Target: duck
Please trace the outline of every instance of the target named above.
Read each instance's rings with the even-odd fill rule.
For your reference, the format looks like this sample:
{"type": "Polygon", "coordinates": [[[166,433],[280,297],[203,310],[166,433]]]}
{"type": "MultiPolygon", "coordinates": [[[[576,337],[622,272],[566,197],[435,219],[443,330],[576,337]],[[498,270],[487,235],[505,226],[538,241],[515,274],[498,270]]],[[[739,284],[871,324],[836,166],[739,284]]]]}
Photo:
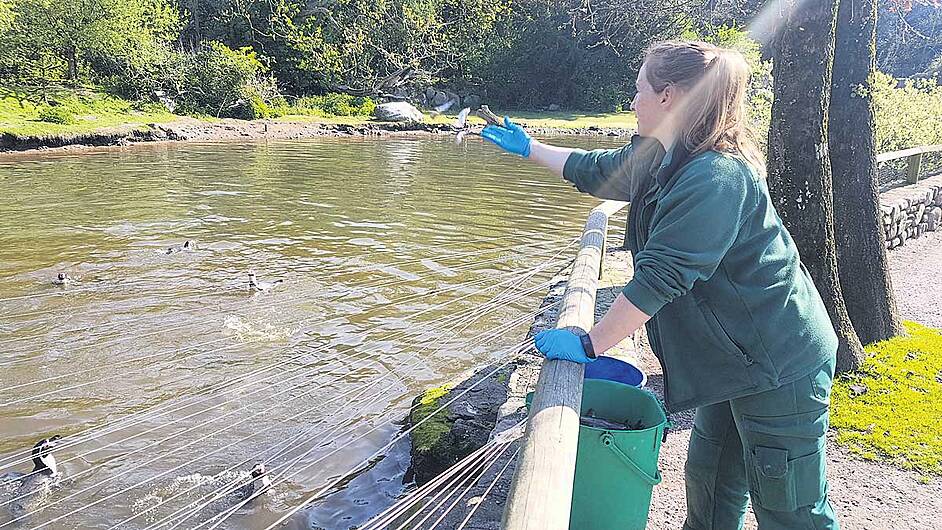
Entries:
{"type": "Polygon", "coordinates": [[[268,471],[266,467],[263,463],[256,463],[250,473],[249,478],[249,482],[233,492],[232,493],[232,500],[236,502],[245,502],[256,498],[264,494],[272,487],[272,483],[271,479],[268,475],[268,471]]]}
{"type": "Polygon", "coordinates": [[[187,239],[181,246],[171,246],[166,249],[165,253],[169,255],[170,254],[192,250],[195,248],[195,243],[187,239]]]}
{"type": "Polygon", "coordinates": [[[52,281],[53,285],[62,286],[67,286],[76,281],[65,273],[61,272],[58,273],[56,278],[52,281]]]}
{"type": "Polygon", "coordinates": [[[61,478],[55,458],[52,453],[62,436],[56,435],[51,437],[39,440],[33,447],[31,452],[34,469],[29,473],[8,473],[3,478],[7,481],[19,483],[13,494],[13,500],[8,506],[8,511],[13,518],[19,518],[26,514],[40,509],[50,495],[52,488],[58,485],[61,478]]]}
{"type": "Polygon", "coordinates": [[[277,285],[285,281],[281,279],[276,280],[272,282],[262,282],[258,281],[256,276],[254,272],[249,272],[249,289],[258,292],[262,292],[269,291],[277,285]]]}

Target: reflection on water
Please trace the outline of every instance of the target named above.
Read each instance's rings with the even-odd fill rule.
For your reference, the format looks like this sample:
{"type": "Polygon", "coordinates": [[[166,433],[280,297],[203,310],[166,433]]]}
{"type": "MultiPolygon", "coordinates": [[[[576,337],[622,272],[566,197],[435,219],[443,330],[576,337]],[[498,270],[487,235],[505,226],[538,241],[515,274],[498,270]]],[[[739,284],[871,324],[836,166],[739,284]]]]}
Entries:
{"type": "MultiPolygon", "coordinates": [[[[396,436],[412,397],[423,387],[439,384],[492,359],[519,340],[555,266],[546,266],[552,256],[568,257],[592,199],[578,195],[553,175],[473,140],[456,147],[451,139],[345,138],[246,144],[178,144],[0,161],[0,412],[0,472],[32,469],[25,452],[38,438],[70,434],[55,453],[67,479],[29,524],[63,527],[190,527],[230,508],[231,497],[212,498],[218,488],[245,486],[253,462],[269,462],[276,487],[241,508],[222,528],[261,528],[339,475],[344,475],[396,436]],[[285,281],[266,292],[249,292],[247,272],[254,271],[261,282],[285,281]],[[60,271],[77,280],[65,288],[50,284],[60,271]],[[195,248],[166,253],[189,239],[195,248]]],[[[354,473],[308,513],[320,527],[345,529],[382,509],[399,491],[409,445],[398,442],[367,478],[354,473]]],[[[9,505],[9,490],[0,499],[9,505]]]]}

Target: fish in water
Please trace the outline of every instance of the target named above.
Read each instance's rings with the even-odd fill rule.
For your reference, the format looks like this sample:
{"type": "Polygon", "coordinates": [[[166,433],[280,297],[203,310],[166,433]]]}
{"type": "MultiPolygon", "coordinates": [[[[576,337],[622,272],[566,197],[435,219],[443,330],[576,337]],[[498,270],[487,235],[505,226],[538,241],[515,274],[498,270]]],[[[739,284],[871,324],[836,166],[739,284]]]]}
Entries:
{"type": "Polygon", "coordinates": [[[585,426],[608,430],[641,430],[646,429],[642,420],[632,423],[627,421],[622,422],[618,422],[596,417],[593,409],[589,409],[585,415],[580,416],[580,424],[585,426]]]}
{"type": "Polygon", "coordinates": [[[56,275],[58,276],[51,282],[55,285],[60,286],[67,286],[76,281],[65,273],[61,272],[56,275]]]}
{"type": "Polygon", "coordinates": [[[49,496],[53,487],[57,486],[61,478],[55,458],[52,452],[61,438],[58,434],[50,438],[39,440],[34,446],[31,453],[34,467],[30,473],[8,473],[0,477],[0,483],[18,483],[8,507],[9,514],[16,519],[41,508],[49,496]]]}
{"type": "Polygon", "coordinates": [[[195,248],[195,244],[192,241],[188,240],[179,246],[171,246],[166,249],[165,253],[169,255],[170,254],[192,250],[195,248]]]}
{"type": "Polygon", "coordinates": [[[254,291],[259,292],[269,291],[277,285],[283,282],[285,280],[280,279],[270,282],[258,281],[256,276],[254,272],[249,272],[249,289],[254,291]]]}

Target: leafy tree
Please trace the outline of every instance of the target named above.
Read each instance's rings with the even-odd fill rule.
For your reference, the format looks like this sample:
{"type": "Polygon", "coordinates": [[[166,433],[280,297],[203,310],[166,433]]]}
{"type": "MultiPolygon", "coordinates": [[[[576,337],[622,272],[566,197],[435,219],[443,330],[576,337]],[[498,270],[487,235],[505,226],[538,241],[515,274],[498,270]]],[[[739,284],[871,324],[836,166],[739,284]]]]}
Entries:
{"type": "Polygon", "coordinates": [[[879,69],[889,72],[897,76],[904,77],[925,73],[928,65],[937,57],[942,55],[942,3],[938,0],[882,0],[880,8],[878,28],[877,62],[879,69]]]}
{"type": "Polygon", "coordinates": [[[163,0],[20,0],[14,4],[15,11],[11,28],[0,37],[0,64],[6,77],[13,76],[28,79],[62,79],[75,83],[86,73],[87,62],[95,57],[123,58],[127,63],[139,63],[153,56],[160,43],[172,39],[177,29],[178,17],[176,11],[163,0]]]}

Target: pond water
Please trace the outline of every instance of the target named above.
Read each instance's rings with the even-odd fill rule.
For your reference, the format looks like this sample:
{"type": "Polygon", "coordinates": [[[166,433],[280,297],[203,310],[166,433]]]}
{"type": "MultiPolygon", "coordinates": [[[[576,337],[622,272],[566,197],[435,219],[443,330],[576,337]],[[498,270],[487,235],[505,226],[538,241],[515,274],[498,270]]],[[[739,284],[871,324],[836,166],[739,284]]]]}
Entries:
{"type": "MultiPolygon", "coordinates": [[[[328,493],[292,521],[297,527],[350,528],[383,509],[402,488],[402,472],[408,464],[408,439],[396,440],[403,417],[416,393],[501,357],[523,339],[550,277],[576,252],[571,244],[595,200],[579,194],[556,176],[474,139],[458,146],[449,138],[335,138],[238,144],[167,144],[0,160],[0,473],[32,470],[28,449],[40,438],[64,435],[54,453],[65,478],[37,512],[14,524],[48,528],[180,528],[211,527],[239,501],[212,494],[239,486],[254,463],[267,462],[275,488],[234,512],[220,528],[263,528],[316,491],[328,493]],[[262,282],[284,280],[270,291],[256,293],[248,289],[249,270],[262,282]],[[51,284],[60,271],[75,280],[65,287],[51,284]],[[195,248],[166,253],[189,239],[195,248]],[[384,460],[369,457],[389,443],[384,460]],[[368,480],[350,480],[369,469],[368,480]]],[[[7,513],[16,483],[0,484],[0,528],[14,527],[7,513]]],[[[567,138],[554,143],[590,147],[619,145],[619,138],[567,138]]]]}

